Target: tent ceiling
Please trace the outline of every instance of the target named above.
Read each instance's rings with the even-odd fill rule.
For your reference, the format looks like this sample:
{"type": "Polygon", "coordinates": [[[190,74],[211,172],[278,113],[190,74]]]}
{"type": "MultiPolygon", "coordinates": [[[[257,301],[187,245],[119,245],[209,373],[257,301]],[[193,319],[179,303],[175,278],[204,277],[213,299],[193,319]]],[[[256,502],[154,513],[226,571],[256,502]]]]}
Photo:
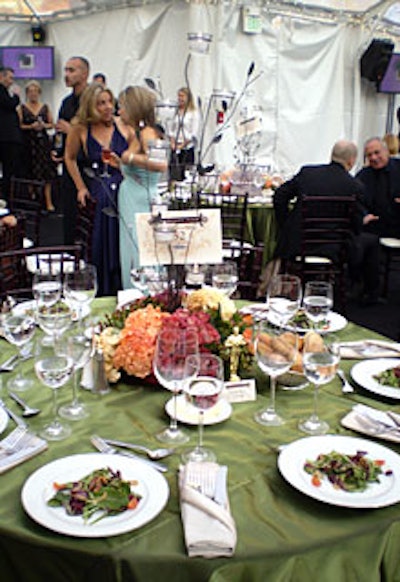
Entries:
{"type": "MultiPolygon", "coordinates": [[[[20,20],[41,21],[52,21],[106,10],[152,3],[158,4],[163,0],[0,0],[0,20],[16,21],[20,20]]],[[[391,0],[273,0],[185,0],[189,3],[206,4],[230,4],[258,6],[266,10],[271,9],[275,12],[281,10],[290,10],[301,11],[305,14],[311,14],[317,12],[334,15],[343,14],[361,17],[377,15],[381,18],[390,10],[390,22],[400,23],[400,3],[391,0]]]]}

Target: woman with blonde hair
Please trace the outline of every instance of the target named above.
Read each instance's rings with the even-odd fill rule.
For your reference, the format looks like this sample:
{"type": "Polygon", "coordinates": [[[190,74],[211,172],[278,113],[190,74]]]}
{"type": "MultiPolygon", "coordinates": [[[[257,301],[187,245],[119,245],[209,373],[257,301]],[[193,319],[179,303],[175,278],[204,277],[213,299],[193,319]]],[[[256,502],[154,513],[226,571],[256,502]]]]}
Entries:
{"type": "Polygon", "coordinates": [[[189,166],[193,165],[195,161],[195,147],[197,143],[199,128],[199,117],[193,99],[192,93],[188,87],[181,87],[178,91],[178,108],[171,125],[170,137],[171,149],[171,158],[170,169],[171,179],[181,181],[185,178],[185,169],[189,166]]]}
{"type": "Polygon", "coordinates": [[[119,168],[123,151],[127,149],[130,130],[120,119],[114,116],[114,98],[112,92],[98,84],[92,84],[87,87],[81,96],[80,105],[75,118],[71,121],[71,129],[67,137],[65,155],[65,165],[77,189],[77,201],[79,206],[85,206],[87,198],[96,200],[96,208],[93,228],[92,249],[92,262],[96,265],[98,274],[98,295],[115,295],[121,287],[119,256],[119,224],[116,217],[102,211],[112,206],[116,211],[118,203],[117,199],[119,186],[122,180],[122,175],[119,168]],[[98,175],[86,176],[84,170],[87,166],[94,172],[98,175]]]}
{"type": "Polygon", "coordinates": [[[152,202],[155,198],[157,193],[157,186],[161,173],[167,170],[167,162],[151,160],[148,155],[150,142],[156,140],[161,137],[155,121],[155,95],[147,88],[136,86],[129,86],[119,95],[119,108],[121,119],[132,127],[133,131],[129,140],[129,148],[121,156],[124,179],[121,185],[119,195],[120,235],[120,253],[122,280],[123,288],[128,288],[132,286],[130,278],[131,268],[139,268],[139,256],[135,217],[137,213],[150,212],[152,202]]]}
{"type": "Polygon", "coordinates": [[[30,179],[46,182],[44,192],[45,198],[46,210],[53,213],[55,209],[52,200],[52,183],[56,180],[57,174],[55,165],[51,158],[51,145],[47,130],[52,129],[54,126],[52,114],[48,105],[40,101],[42,89],[38,81],[33,80],[28,82],[25,88],[26,102],[18,106],[17,111],[20,122],[20,126],[24,134],[28,166],[26,177],[30,179]]]}

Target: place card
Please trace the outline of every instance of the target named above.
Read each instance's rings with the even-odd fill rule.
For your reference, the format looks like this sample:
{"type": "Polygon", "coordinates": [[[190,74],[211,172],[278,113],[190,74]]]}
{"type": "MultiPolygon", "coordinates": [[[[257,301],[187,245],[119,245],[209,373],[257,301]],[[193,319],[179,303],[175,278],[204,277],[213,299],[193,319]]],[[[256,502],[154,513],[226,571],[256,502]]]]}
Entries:
{"type": "Polygon", "coordinates": [[[234,382],[224,382],[224,388],[222,393],[223,397],[229,402],[234,403],[252,401],[256,401],[256,385],[254,379],[247,379],[234,382]]]}

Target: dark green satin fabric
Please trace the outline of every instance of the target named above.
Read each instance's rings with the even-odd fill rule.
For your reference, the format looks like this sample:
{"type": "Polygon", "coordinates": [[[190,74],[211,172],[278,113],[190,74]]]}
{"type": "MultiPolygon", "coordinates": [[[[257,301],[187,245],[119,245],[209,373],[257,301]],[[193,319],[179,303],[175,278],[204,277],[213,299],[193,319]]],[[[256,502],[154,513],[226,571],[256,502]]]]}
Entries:
{"type": "MultiPolygon", "coordinates": [[[[166,460],[170,468],[166,475],[171,491],[167,506],[152,522],[135,531],[106,539],[81,539],[64,536],[45,529],[31,520],[21,507],[20,494],[24,481],[33,471],[52,460],[72,454],[94,451],[89,439],[92,433],[157,446],[154,434],[168,422],[162,408],[171,395],[160,388],[141,385],[116,385],[108,396],[99,397],[81,390],[82,399],[92,408],[89,420],[73,424],[73,435],[65,441],[49,443],[49,450],[0,476],[1,489],[0,520],[0,573],[2,581],[55,582],[174,581],[211,582],[311,582],[315,581],[334,582],[375,582],[400,580],[400,504],[377,510],[357,510],[334,507],[313,500],[297,492],[278,473],[276,446],[303,437],[297,428],[298,419],[309,414],[312,406],[312,394],[309,388],[299,392],[277,391],[277,408],[288,421],[282,428],[264,428],[253,422],[253,413],[268,402],[267,382],[263,379],[259,384],[258,401],[233,405],[233,416],[224,423],[205,427],[205,442],[217,452],[219,462],[229,466],[228,480],[231,509],[237,525],[238,539],[235,557],[210,560],[186,557],[177,490],[178,454],[166,460]]],[[[331,425],[333,433],[356,435],[340,426],[340,420],[356,401],[398,410],[398,406],[361,391],[343,396],[337,379],[320,391],[320,413],[331,425]]],[[[29,422],[36,431],[51,413],[51,392],[37,381],[34,388],[25,394],[27,401],[44,409],[43,413],[29,422]]],[[[344,340],[373,337],[373,333],[350,324],[339,335],[344,340]]],[[[110,299],[95,300],[94,313],[112,309],[114,302],[110,299]]],[[[60,389],[60,404],[71,399],[71,385],[60,389]]],[[[4,359],[13,349],[4,340],[0,340],[4,359]]],[[[187,427],[193,446],[196,440],[196,427],[187,427]]],[[[32,374],[32,360],[24,362],[24,369],[32,374]]],[[[341,366],[348,372],[352,362],[344,361],[341,366]]],[[[386,443],[395,451],[400,452],[400,445],[386,443]]],[[[3,398],[16,410],[3,389],[3,398]]]]}
{"type": "Polygon", "coordinates": [[[264,244],[263,264],[269,262],[273,257],[276,246],[276,242],[278,237],[278,227],[275,216],[274,210],[272,204],[252,204],[248,206],[247,213],[245,240],[253,244],[264,244]]]}

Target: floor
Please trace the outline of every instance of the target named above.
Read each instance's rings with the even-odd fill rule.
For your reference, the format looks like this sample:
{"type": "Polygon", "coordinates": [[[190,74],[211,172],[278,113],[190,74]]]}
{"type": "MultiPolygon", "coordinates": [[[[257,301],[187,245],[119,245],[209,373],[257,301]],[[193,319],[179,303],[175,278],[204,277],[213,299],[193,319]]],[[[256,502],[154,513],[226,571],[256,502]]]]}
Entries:
{"type": "MultiPolygon", "coordinates": [[[[391,274],[387,303],[370,306],[363,306],[355,301],[349,301],[347,315],[348,319],[362,326],[380,333],[395,340],[400,341],[400,270],[391,274]]],[[[63,242],[63,224],[62,215],[57,213],[42,216],[41,233],[41,243],[46,245],[59,244],[63,242]]]]}

